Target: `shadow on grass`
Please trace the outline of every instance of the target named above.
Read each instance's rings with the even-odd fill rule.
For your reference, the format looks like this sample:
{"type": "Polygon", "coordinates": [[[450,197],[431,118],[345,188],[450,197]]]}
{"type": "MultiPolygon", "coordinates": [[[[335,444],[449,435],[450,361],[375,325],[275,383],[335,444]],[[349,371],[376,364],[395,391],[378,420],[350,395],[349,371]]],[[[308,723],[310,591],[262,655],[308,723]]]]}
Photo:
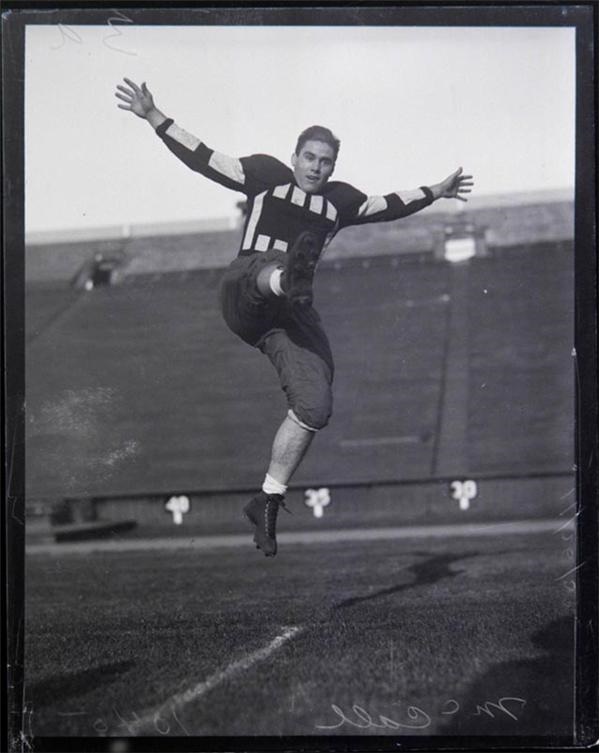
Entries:
{"type": "Polygon", "coordinates": [[[574,662],[573,618],[565,616],[550,623],[533,635],[531,639],[534,645],[545,652],[542,656],[531,659],[501,662],[493,666],[471,685],[462,700],[462,710],[450,719],[438,732],[443,735],[487,735],[510,736],[519,735],[553,737],[570,736],[573,732],[574,662]],[[497,707],[499,700],[510,698],[505,704],[510,714],[497,707]],[[515,701],[515,697],[522,699],[523,703],[515,701]]]}
{"type": "Polygon", "coordinates": [[[50,705],[56,702],[83,695],[94,689],[112,682],[131,669],[135,665],[131,660],[94,667],[77,672],[55,675],[46,679],[28,685],[26,690],[28,701],[34,708],[38,708],[50,705]]]}
{"type": "Polygon", "coordinates": [[[346,608],[361,603],[406,590],[436,583],[443,579],[455,577],[464,571],[450,569],[450,565],[458,561],[478,556],[480,552],[474,552],[460,555],[451,554],[434,556],[422,562],[411,565],[405,572],[414,574],[414,580],[407,583],[403,583],[370,593],[363,596],[351,597],[332,606],[334,610],[346,608]]]}

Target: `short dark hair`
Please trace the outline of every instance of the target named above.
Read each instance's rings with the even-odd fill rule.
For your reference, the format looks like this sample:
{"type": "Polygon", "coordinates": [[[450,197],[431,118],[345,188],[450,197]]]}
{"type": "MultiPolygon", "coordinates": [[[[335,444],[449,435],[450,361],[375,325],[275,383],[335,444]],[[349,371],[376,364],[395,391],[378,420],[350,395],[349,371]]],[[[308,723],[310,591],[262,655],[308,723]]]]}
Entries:
{"type": "Polygon", "coordinates": [[[331,146],[334,152],[334,162],[337,158],[341,141],[335,137],[331,130],[323,126],[313,125],[302,132],[298,138],[295,151],[296,155],[299,155],[302,148],[305,143],[310,140],[321,141],[331,146]]]}

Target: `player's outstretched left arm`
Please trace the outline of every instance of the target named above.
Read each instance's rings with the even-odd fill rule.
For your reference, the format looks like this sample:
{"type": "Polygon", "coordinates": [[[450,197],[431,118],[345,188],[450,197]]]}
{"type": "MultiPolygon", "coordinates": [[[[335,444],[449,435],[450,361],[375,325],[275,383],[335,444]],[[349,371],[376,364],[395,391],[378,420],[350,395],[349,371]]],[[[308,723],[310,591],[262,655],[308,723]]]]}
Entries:
{"type": "Polygon", "coordinates": [[[464,202],[468,201],[466,195],[470,193],[474,184],[472,175],[464,175],[462,166],[439,183],[421,186],[417,189],[396,191],[382,196],[366,196],[363,202],[354,213],[350,213],[344,220],[341,226],[378,222],[393,221],[407,217],[420,211],[439,199],[446,198],[450,199],[455,198],[464,202]]]}
{"type": "Polygon", "coordinates": [[[472,175],[464,175],[462,166],[457,169],[457,170],[442,181],[429,187],[432,193],[434,200],[441,198],[455,198],[465,203],[468,199],[463,195],[470,193],[474,184],[472,175]]]}

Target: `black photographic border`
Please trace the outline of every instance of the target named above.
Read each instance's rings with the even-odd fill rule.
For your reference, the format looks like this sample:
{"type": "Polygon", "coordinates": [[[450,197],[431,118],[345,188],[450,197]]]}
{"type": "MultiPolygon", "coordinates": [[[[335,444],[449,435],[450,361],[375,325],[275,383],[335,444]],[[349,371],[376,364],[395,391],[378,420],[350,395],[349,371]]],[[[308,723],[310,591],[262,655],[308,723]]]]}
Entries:
{"type": "Polygon", "coordinates": [[[25,363],[24,330],[24,121],[25,25],[43,23],[105,24],[112,10],[126,10],[133,22],[148,25],[188,25],[195,14],[203,24],[365,25],[496,26],[568,26],[576,29],[575,327],[577,502],[578,553],[576,574],[578,587],[575,702],[576,714],[575,740],[550,737],[401,737],[360,737],[128,738],[130,751],[211,751],[256,750],[372,751],[379,750],[584,750],[595,749],[598,720],[597,622],[598,566],[598,234],[598,74],[598,5],[594,2],[474,2],[467,4],[453,2],[355,3],[351,5],[326,3],[217,3],[59,2],[51,4],[8,0],[2,4],[2,152],[3,200],[2,277],[4,304],[2,308],[3,335],[2,366],[4,505],[3,509],[4,573],[2,592],[4,703],[2,711],[3,751],[107,751],[115,738],[49,737],[28,738],[23,710],[24,556],[24,470],[25,363]]]}

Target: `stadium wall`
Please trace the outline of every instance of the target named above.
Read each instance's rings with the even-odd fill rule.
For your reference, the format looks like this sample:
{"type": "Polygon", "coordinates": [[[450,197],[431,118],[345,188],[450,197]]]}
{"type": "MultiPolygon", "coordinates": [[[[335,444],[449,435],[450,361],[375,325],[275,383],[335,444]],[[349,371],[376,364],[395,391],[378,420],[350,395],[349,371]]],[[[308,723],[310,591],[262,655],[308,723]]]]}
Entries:
{"type": "MultiPolygon", "coordinates": [[[[503,521],[519,521],[558,518],[564,511],[575,484],[574,474],[559,473],[543,476],[481,479],[475,482],[475,496],[463,504],[455,497],[452,479],[439,479],[425,483],[378,483],[359,485],[342,485],[319,490],[326,493],[327,502],[316,515],[307,486],[292,486],[287,495],[287,502],[294,515],[280,515],[280,531],[314,530],[467,524],[473,525],[503,521]]],[[[133,521],[137,524],[127,535],[141,537],[161,535],[188,537],[247,533],[247,525],[240,512],[251,491],[218,493],[188,492],[189,506],[178,522],[168,505],[169,495],[126,495],[103,498],[63,500],[61,504],[49,502],[28,505],[27,542],[51,541],[57,536],[65,539],[90,538],[110,534],[112,524],[116,533],[123,524],[133,521]],[[57,520],[57,510],[66,514],[62,520],[57,520]]]]}

